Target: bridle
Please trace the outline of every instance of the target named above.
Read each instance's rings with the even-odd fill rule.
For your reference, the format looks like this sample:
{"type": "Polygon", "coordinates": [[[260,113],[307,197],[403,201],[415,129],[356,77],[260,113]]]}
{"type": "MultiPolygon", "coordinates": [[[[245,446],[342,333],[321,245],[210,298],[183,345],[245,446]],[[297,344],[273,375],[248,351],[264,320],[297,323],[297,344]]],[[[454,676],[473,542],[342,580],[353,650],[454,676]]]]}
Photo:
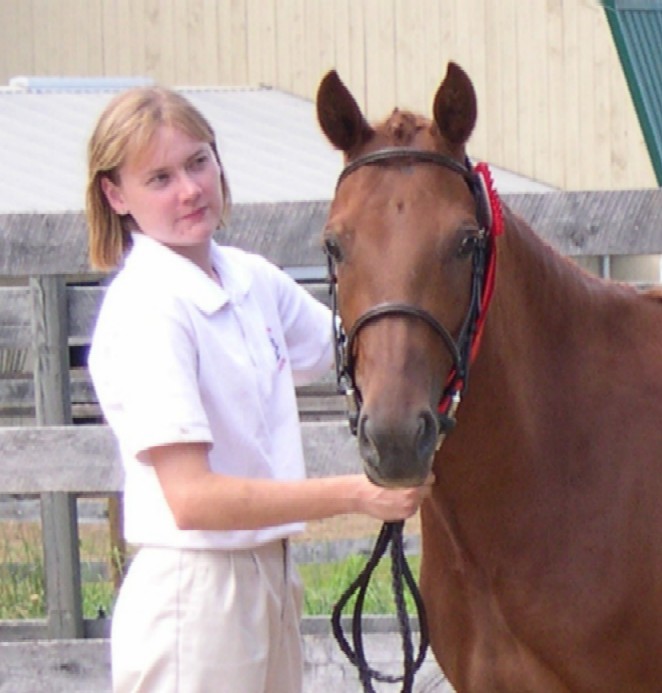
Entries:
{"type": "Polygon", "coordinates": [[[455,426],[455,416],[468,382],[469,368],[477,352],[485,315],[493,290],[496,250],[493,238],[500,233],[502,226],[501,210],[498,198],[492,187],[489,170],[485,164],[479,164],[474,168],[467,158],[464,164],[439,152],[402,147],[388,147],[359,157],[348,163],[339,175],[336,191],[345,178],[361,167],[401,161],[419,164],[430,164],[443,167],[463,177],[474,197],[480,230],[472,250],[472,276],[468,307],[456,337],[429,312],[417,306],[402,302],[387,302],[376,305],[362,314],[346,333],[341,326],[338,311],[336,261],[327,250],[327,256],[335,348],[336,378],[339,392],[345,395],[351,431],[357,433],[362,401],[361,393],[355,382],[355,345],[360,329],[386,316],[407,316],[424,322],[440,337],[452,359],[452,364],[437,409],[439,428],[437,450],[447,435],[455,426]]]}

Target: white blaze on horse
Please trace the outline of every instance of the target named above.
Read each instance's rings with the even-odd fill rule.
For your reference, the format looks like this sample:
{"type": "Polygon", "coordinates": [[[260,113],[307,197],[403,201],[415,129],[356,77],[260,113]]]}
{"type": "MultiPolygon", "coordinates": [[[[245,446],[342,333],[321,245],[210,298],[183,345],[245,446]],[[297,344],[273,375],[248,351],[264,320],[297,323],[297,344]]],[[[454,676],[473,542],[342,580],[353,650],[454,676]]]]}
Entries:
{"type": "Polygon", "coordinates": [[[592,276],[547,246],[522,219],[500,205],[485,168],[473,169],[464,150],[477,120],[476,96],[469,77],[452,62],[434,98],[432,120],[396,109],[386,121],[371,126],[334,71],[321,82],[316,106],[321,127],[332,144],[345,153],[346,165],[331,205],[323,240],[337,278],[338,309],[348,335],[346,374],[356,390],[358,440],[367,475],[384,486],[420,484],[432,467],[437,477],[432,496],[422,507],[422,562],[420,579],[434,654],[457,692],[629,693],[662,691],[662,305],[654,298],[592,276]]]}

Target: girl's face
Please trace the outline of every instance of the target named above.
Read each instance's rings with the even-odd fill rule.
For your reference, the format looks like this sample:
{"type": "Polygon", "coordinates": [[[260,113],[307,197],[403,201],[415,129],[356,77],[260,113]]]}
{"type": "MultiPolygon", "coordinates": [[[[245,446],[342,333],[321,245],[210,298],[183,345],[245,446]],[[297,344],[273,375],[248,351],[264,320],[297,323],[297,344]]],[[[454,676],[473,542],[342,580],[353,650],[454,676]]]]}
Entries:
{"type": "Polygon", "coordinates": [[[220,224],[224,204],[220,176],[220,168],[210,144],[195,139],[175,127],[162,125],[156,131],[146,151],[130,154],[118,171],[118,183],[106,178],[102,180],[103,191],[113,210],[120,215],[131,214],[141,232],[191,259],[199,257],[199,250],[207,250],[211,237],[220,224]]]}

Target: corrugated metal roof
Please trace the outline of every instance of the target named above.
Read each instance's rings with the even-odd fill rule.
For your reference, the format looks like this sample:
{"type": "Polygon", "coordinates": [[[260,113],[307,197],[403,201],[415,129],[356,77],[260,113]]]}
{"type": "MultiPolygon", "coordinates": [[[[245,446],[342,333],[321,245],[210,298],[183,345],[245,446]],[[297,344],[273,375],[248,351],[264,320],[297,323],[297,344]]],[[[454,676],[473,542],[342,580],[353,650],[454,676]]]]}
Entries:
{"type": "Polygon", "coordinates": [[[640,123],[655,172],[658,184],[662,185],[662,0],[605,0],[604,5],[606,14],[640,123]]]}
{"type": "MultiPolygon", "coordinates": [[[[314,199],[328,196],[340,167],[340,156],[325,143],[319,132],[310,103],[279,91],[264,89],[185,89],[181,90],[209,119],[215,130],[235,201],[246,202],[314,199]]],[[[0,95],[0,212],[31,211],[76,211],[83,208],[84,198],[86,145],[96,119],[115,92],[26,92],[5,89],[0,95]]]]}
{"type": "MultiPolygon", "coordinates": [[[[227,169],[234,202],[238,203],[303,201],[330,199],[341,164],[341,158],[324,139],[316,120],[314,104],[310,101],[270,88],[180,88],[182,92],[204,113],[216,131],[222,158],[227,169]]],[[[58,92],[56,82],[36,89],[0,88],[0,213],[81,211],[84,205],[86,144],[97,117],[116,91],[111,89],[95,91],[88,87],[58,92]]],[[[549,191],[551,187],[495,167],[493,172],[497,188],[504,193],[549,191]]]]}

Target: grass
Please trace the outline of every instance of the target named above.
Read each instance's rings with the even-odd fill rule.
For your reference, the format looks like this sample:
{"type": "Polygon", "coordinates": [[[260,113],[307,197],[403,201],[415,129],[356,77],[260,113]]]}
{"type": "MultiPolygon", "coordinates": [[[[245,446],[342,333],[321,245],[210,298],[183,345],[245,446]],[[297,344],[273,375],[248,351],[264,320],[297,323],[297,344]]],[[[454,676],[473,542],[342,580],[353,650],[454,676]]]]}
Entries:
{"type": "Polygon", "coordinates": [[[23,523],[2,522],[3,531],[0,535],[0,557],[2,561],[0,568],[0,619],[22,619],[43,617],[45,606],[45,596],[43,566],[43,557],[41,553],[41,545],[35,541],[35,533],[31,527],[22,527],[23,523]],[[13,566],[20,566],[22,569],[14,569],[13,566]]]}
{"type": "MultiPolygon", "coordinates": [[[[43,552],[41,546],[40,526],[37,522],[3,521],[0,525],[0,619],[30,619],[43,618],[46,613],[46,593],[43,552]]],[[[114,586],[109,580],[93,576],[82,583],[83,614],[85,618],[93,618],[99,615],[100,610],[107,614],[111,611],[114,598],[114,586]]],[[[112,553],[108,537],[96,528],[81,528],[80,549],[82,564],[110,564],[112,553]]]]}
{"type": "MultiPolygon", "coordinates": [[[[25,619],[44,618],[46,611],[45,586],[39,522],[1,521],[0,526],[0,619],[25,619]]],[[[95,618],[100,615],[111,615],[115,594],[114,587],[109,577],[113,560],[108,530],[103,524],[89,525],[82,524],[80,528],[80,550],[83,569],[82,597],[84,618],[95,618]],[[103,566],[103,570],[91,575],[88,566],[103,566]]],[[[351,556],[339,562],[298,565],[304,584],[304,614],[312,616],[329,615],[341,595],[358,575],[365,565],[366,558],[362,556],[351,556]]],[[[366,596],[364,612],[368,614],[394,614],[395,610],[391,589],[390,559],[384,558],[375,572],[366,596]]],[[[418,575],[419,557],[410,557],[409,562],[413,574],[418,575]]],[[[406,596],[408,608],[413,613],[413,603],[408,592],[406,596]]],[[[351,601],[345,612],[351,608],[351,601]]]]}
{"type": "MultiPolygon", "coordinates": [[[[329,615],[339,598],[357,577],[365,565],[366,557],[352,556],[344,560],[333,563],[300,565],[299,569],[305,586],[304,599],[304,615],[329,615]]],[[[395,614],[395,609],[392,593],[391,580],[391,562],[389,558],[384,558],[375,571],[371,579],[364,604],[364,614],[395,614]]],[[[419,557],[411,557],[408,561],[413,574],[417,576],[420,562],[419,557]]],[[[414,608],[413,601],[407,591],[405,597],[409,613],[413,613],[414,608]]],[[[351,599],[344,612],[350,613],[355,599],[351,599]]]]}

